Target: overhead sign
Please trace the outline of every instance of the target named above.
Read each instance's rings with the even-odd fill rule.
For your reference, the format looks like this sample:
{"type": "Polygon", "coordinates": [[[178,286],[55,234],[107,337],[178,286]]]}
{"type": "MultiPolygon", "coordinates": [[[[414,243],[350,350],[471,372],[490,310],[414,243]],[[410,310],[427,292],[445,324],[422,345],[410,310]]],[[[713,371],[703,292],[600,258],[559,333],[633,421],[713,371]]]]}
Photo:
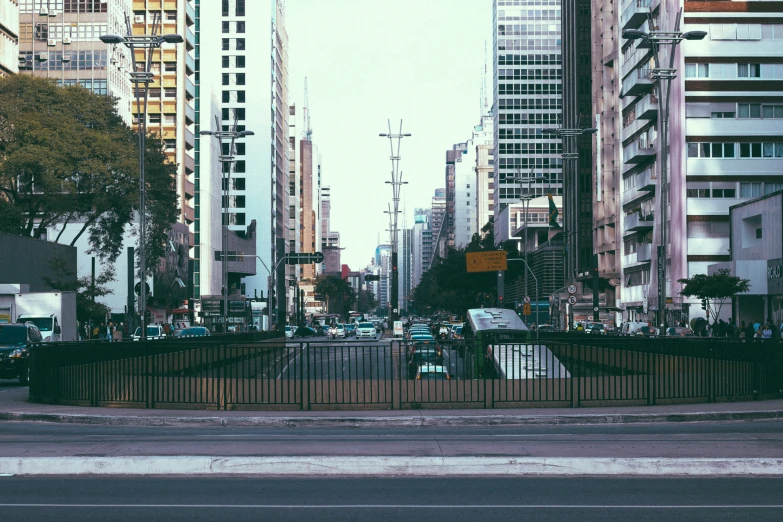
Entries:
{"type": "Polygon", "coordinates": [[[380,281],[380,275],[368,274],[366,275],[365,276],[365,281],[380,281]]]}
{"type": "Polygon", "coordinates": [[[290,253],[285,256],[285,263],[289,265],[309,264],[318,263],[322,263],[324,259],[323,253],[319,252],[313,253],[290,253]]]}
{"type": "Polygon", "coordinates": [[[507,270],[507,254],[503,249],[496,251],[472,252],[466,254],[466,258],[467,272],[475,272],[502,271],[507,270]]]}

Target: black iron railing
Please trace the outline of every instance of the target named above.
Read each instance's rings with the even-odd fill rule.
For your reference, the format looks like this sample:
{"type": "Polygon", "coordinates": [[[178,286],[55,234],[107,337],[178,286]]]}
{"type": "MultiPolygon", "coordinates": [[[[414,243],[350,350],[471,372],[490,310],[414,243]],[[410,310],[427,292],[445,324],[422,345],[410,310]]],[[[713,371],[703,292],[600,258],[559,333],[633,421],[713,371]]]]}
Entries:
{"type": "Polygon", "coordinates": [[[334,409],[499,408],[539,406],[573,407],[618,404],[637,405],[740,400],[779,397],[783,388],[783,343],[775,340],[657,338],[653,339],[583,335],[483,344],[474,340],[418,342],[362,343],[355,340],[337,343],[261,340],[265,334],[118,343],[102,342],[45,344],[32,348],[30,394],[32,401],[93,406],[109,405],[149,408],[252,409],[334,409]]]}

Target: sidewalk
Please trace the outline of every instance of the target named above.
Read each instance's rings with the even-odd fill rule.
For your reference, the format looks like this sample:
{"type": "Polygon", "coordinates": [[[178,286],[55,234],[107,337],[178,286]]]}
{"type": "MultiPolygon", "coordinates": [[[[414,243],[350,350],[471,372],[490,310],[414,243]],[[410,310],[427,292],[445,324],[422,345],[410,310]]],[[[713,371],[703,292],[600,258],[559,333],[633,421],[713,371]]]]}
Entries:
{"type": "Polygon", "coordinates": [[[783,418],[783,399],[749,402],[652,406],[624,406],[601,408],[545,408],[511,409],[388,410],[346,411],[224,411],[141,409],[99,407],[95,408],[29,403],[27,387],[0,385],[0,421],[36,422],[139,426],[172,426],[193,427],[226,426],[307,427],[357,428],[362,427],[494,426],[565,424],[601,424],[730,421],[783,418]]]}

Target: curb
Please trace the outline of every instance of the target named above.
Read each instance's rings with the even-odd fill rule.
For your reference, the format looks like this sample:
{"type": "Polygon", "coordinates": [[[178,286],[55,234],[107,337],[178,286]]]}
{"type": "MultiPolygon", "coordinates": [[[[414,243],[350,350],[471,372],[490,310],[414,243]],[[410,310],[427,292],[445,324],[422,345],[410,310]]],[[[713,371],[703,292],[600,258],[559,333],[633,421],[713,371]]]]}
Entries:
{"type": "Polygon", "coordinates": [[[0,457],[0,475],[112,475],[135,476],[158,475],[189,475],[334,476],[602,476],[613,475],[636,476],[783,476],[783,459],[765,458],[602,458],[524,457],[437,457],[383,456],[351,457],[319,456],[309,457],[281,457],[155,456],[137,457],[0,457]]]}
{"type": "Polygon", "coordinates": [[[288,416],[262,417],[228,417],[210,416],[188,417],[166,416],[124,416],[22,412],[0,412],[0,421],[129,426],[208,427],[251,427],[294,428],[404,428],[427,427],[472,427],[540,425],[580,425],[651,423],[673,423],[763,420],[783,418],[783,411],[737,411],[733,412],[721,412],[614,414],[534,415],[434,416],[418,415],[387,417],[310,417],[288,416]]]}

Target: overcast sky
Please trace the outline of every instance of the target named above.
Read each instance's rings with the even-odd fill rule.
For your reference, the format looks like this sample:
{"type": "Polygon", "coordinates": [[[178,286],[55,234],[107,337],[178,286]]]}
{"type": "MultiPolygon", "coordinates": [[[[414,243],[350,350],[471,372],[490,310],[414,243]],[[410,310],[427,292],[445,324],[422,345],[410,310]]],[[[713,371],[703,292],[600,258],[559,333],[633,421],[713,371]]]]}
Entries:
{"type": "MultiPolygon", "coordinates": [[[[304,99],[304,80],[307,76],[313,141],[322,155],[322,183],[332,188],[332,229],[341,232],[342,262],[356,271],[369,264],[379,240],[388,243],[388,215],[383,213],[391,199],[391,186],[383,183],[392,178],[388,139],[377,136],[388,131],[389,118],[396,133],[402,118],[404,131],[413,134],[402,141],[400,169],[408,183],[399,209],[407,208],[407,226],[412,226],[414,208],[429,207],[434,189],[445,186],[445,151],[455,143],[466,140],[480,120],[480,94],[486,41],[488,58],[488,90],[492,85],[492,0],[286,0],[286,28],[289,39],[289,102],[297,103],[297,127],[302,130],[301,111],[304,99]]],[[[402,214],[398,226],[404,228],[402,214]]]]}

